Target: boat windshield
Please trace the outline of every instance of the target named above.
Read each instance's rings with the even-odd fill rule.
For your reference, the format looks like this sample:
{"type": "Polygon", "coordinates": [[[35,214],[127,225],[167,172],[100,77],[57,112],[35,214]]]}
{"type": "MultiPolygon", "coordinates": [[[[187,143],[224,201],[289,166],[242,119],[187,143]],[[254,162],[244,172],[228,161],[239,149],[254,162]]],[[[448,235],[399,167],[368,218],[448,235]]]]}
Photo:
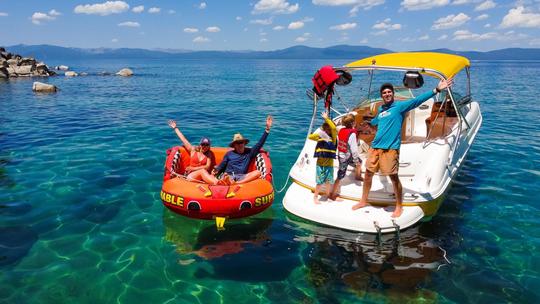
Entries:
{"type": "MultiPolygon", "coordinates": [[[[364,98],[357,104],[357,108],[361,108],[373,104],[377,102],[381,102],[382,98],[380,96],[380,92],[377,90],[372,90],[370,94],[364,98]]],[[[411,90],[407,88],[403,87],[394,87],[394,96],[395,100],[405,100],[413,98],[414,96],[411,90]]]]}

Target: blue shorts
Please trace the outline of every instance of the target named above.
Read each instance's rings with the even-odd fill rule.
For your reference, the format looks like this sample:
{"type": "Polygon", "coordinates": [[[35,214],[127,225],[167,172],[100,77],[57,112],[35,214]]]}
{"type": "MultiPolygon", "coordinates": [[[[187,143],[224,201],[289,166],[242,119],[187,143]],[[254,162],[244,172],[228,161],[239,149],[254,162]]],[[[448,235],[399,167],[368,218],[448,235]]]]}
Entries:
{"type": "Polygon", "coordinates": [[[319,185],[327,183],[332,183],[333,181],[333,166],[321,166],[317,165],[316,168],[316,184],[319,185]]]}

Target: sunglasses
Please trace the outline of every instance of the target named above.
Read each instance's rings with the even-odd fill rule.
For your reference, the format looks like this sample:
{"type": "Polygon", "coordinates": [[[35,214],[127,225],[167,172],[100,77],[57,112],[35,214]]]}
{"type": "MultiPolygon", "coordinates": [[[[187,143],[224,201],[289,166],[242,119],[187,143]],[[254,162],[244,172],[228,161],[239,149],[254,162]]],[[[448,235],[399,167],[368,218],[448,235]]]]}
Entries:
{"type": "Polygon", "coordinates": [[[206,143],[201,143],[200,146],[210,146],[210,144],[206,143]]]}

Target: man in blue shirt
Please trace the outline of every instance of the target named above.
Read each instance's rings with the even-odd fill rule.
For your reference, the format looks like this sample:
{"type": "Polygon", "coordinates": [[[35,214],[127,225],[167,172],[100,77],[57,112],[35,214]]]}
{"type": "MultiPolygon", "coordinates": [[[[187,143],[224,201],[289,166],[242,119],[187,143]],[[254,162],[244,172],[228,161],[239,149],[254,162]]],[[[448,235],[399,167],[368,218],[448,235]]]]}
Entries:
{"type": "Polygon", "coordinates": [[[381,86],[380,92],[383,103],[378,110],[378,114],[370,123],[371,126],[377,126],[376,134],[371,147],[368,152],[368,156],[366,164],[366,171],[364,179],[362,198],[360,202],[352,207],[353,211],[367,205],[368,194],[371,188],[373,175],[380,170],[380,175],[385,175],[389,176],[392,182],[396,199],[396,207],[391,217],[399,217],[402,213],[402,186],[398,176],[399,160],[399,150],[401,143],[401,130],[404,117],[407,112],[419,106],[433,96],[452,85],[453,79],[451,78],[446,80],[441,80],[435,89],[420,95],[415,98],[406,101],[394,102],[394,89],[391,83],[386,83],[381,86]]]}
{"type": "Polygon", "coordinates": [[[255,170],[248,173],[248,168],[251,161],[260,151],[266,140],[273,122],[273,118],[269,115],[266,120],[266,129],[256,145],[251,148],[244,147],[250,141],[244,138],[240,133],[235,134],[231,143],[228,145],[235,150],[228,151],[221,162],[213,171],[213,175],[218,175],[224,171],[226,173],[222,178],[224,184],[231,184],[238,183],[236,184],[246,183],[260,177],[261,173],[259,170],[255,170]]]}

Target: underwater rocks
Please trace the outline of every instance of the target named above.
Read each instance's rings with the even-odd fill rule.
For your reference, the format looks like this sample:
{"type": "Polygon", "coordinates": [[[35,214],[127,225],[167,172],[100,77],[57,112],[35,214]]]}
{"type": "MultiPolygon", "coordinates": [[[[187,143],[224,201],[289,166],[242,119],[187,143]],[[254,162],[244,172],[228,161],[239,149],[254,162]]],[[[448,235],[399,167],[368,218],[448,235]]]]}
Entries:
{"type": "Polygon", "coordinates": [[[7,52],[4,47],[0,47],[0,78],[25,77],[44,77],[51,76],[57,74],[53,71],[49,70],[48,66],[45,63],[36,61],[34,58],[28,57],[23,57],[20,55],[7,52]]]}

